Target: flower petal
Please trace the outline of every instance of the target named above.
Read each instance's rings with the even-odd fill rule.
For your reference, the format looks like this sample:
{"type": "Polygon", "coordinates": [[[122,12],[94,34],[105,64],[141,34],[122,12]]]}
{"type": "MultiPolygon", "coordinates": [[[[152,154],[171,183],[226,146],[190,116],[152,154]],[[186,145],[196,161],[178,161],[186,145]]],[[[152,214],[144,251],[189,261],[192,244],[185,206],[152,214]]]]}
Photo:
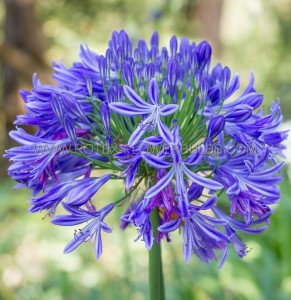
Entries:
{"type": "Polygon", "coordinates": [[[95,255],[96,259],[100,259],[99,258],[101,255],[103,250],[103,246],[101,236],[101,228],[99,227],[96,232],[95,239],[95,255]]]}
{"type": "Polygon", "coordinates": [[[152,105],[147,102],[138,95],[133,89],[128,86],[125,85],[124,88],[124,92],[125,94],[131,102],[132,102],[137,106],[143,109],[148,109],[152,108],[152,105]]]}
{"type": "Polygon", "coordinates": [[[148,137],[144,139],[143,138],[143,143],[148,145],[151,146],[158,146],[162,145],[164,141],[163,140],[161,137],[157,136],[150,136],[152,137],[148,137]]]}
{"type": "Polygon", "coordinates": [[[173,137],[168,127],[160,120],[159,120],[157,124],[158,126],[158,130],[160,135],[167,144],[171,144],[172,140],[173,142],[173,137]]]}
{"type": "Polygon", "coordinates": [[[63,108],[61,104],[61,102],[58,97],[54,94],[51,94],[51,103],[50,101],[52,109],[55,114],[59,119],[62,123],[63,117],[63,108]]]}
{"type": "Polygon", "coordinates": [[[148,90],[148,96],[150,100],[154,105],[158,104],[159,100],[159,88],[157,82],[155,78],[152,78],[149,83],[148,90]]]}
{"type": "Polygon", "coordinates": [[[137,144],[142,136],[146,132],[149,125],[149,116],[148,118],[141,122],[134,131],[131,135],[128,141],[128,145],[133,146],[137,144]]]}
{"type": "Polygon", "coordinates": [[[143,235],[143,239],[145,243],[145,245],[148,251],[149,250],[153,247],[152,246],[154,241],[153,230],[152,225],[151,227],[150,222],[147,229],[147,230],[144,231],[143,235]]]}
{"type": "Polygon", "coordinates": [[[217,200],[217,196],[216,195],[206,200],[199,208],[202,210],[207,210],[213,207],[217,200]]]}
{"type": "Polygon", "coordinates": [[[149,113],[152,111],[148,108],[142,108],[137,106],[122,102],[112,102],[114,103],[109,103],[109,107],[114,111],[117,113],[124,115],[131,116],[144,115],[149,113]]]}
{"type": "Polygon", "coordinates": [[[91,217],[88,215],[82,215],[78,216],[74,215],[59,215],[52,219],[51,218],[51,223],[55,225],[66,226],[72,226],[76,225],[89,221],[92,217],[91,215],[91,217]]]}
{"type": "Polygon", "coordinates": [[[223,185],[219,183],[218,182],[208,178],[206,178],[189,170],[187,167],[183,166],[183,170],[184,172],[190,180],[209,189],[213,190],[217,190],[223,188],[223,185]]]}
{"type": "Polygon", "coordinates": [[[227,91],[225,97],[228,98],[237,90],[238,90],[240,86],[239,75],[235,74],[230,83],[227,91]]]}
{"type": "Polygon", "coordinates": [[[149,189],[145,194],[145,198],[151,198],[158,194],[161,191],[169,184],[173,177],[174,176],[175,168],[173,168],[175,167],[171,168],[167,174],[158,181],[158,183],[149,189]]]}
{"type": "Polygon", "coordinates": [[[184,259],[186,263],[190,263],[189,262],[191,258],[192,252],[192,240],[190,230],[191,232],[190,225],[191,227],[190,222],[186,217],[184,222],[185,222],[184,226],[183,235],[184,240],[183,247],[184,259]]]}
{"type": "Polygon", "coordinates": [[[173,163],[168,162],[161,158],[152,154],[153,153],[146,152],[142,152],[141,154],[146,163],[150,166],[158,170],[167,168],[173,165],[171,164],[173,163]]]}
{"type": "Polygon", "coordinates": [[[226,249],[224,250],[221,258],[220,261],[218,268],[219,269],[223,266],[228,255],[229,246],[228,245],[224,248],[226,249]]]}
{"type": "Polygon", "coordinates": [[[239,185],[237,181],[235,181],[231,186],[230,185],[226,191],[227,195],[239,195],[240,191],[241,190],[239,185]]]}
{"type": "Polygon", "coordinates": [[[191,166],[199,164],[205,156],[205,149],[204,145],[201,145],[195,149],[194,150],[188,157],[188,158],[184,160],[184,163],[191,166]]]}
{"type": "Polygon", "coordinates": [[[161,232],[170,232],[174,231],[180,226],[181,220],[182,219],[175,219],[177,220],[172,220],[163,224],[164,225],[159,226],[158,229],[161,232]]]}
{"type": "Polygon", "coordinates": [[[67,254],[71,252],[77,248],[83,241],[84,240],[80,239],[73,238],[66,246],[64,250],[64,253],[67,254]]]}
{"type": "Polygon", "coordinates": [[[131,187],[136,177],[136,174],[138,170],[140,162],[141,162],[141,158],[140,158],[135,161],[135,162],[130,165],[130,169],[129,167],[128,170],[126,178],[126,185],[125,183],[126,190],[129,190],[131,187]]]}
{"type": "Polygon", "coordinates": [[[176,111],[178,110],[179,106],[180,105],[174,104],[168,104],[166,105],[162,105],[158,108],[160,108],[160,115],[163,116],[167,116],[172,114],[176,111]]]}
{"type": "Polygon", "coordinates": [[[67,203],[70,205],[75,205],[80,206],[84,204],[90,200],[97,192],[101,187],[104,183],[105,184],[111,177],[110,173],[105,175],[100,177],[100,178],[89,180],[82,180],[85,182],[80,181],[80,185],[75,188],[71,190],[67,197],[67,203]]]}

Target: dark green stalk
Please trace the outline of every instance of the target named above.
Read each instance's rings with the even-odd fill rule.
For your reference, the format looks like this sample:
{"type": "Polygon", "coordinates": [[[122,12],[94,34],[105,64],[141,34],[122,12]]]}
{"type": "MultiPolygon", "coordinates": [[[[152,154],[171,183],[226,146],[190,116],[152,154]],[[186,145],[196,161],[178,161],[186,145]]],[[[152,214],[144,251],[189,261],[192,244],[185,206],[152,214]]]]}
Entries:
{"type": "Polygon", "coordinates": [[[154,236],[154,242],[152,247],[149,253],[149,288],[150,300],[165,300],[164,287],[163,274],[162,267],[161,246],[157,242],[157,236],[158,232],[157,228],[159,225],[159,218],[158,207],[152,211],[150,217],[153,228],[154,236]]]}

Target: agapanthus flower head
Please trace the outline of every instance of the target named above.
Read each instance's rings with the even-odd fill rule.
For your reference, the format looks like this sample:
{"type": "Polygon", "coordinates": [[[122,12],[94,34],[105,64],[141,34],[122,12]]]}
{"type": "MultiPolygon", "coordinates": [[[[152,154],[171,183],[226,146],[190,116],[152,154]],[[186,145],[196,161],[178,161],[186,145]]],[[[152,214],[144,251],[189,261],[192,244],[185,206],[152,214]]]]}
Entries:
{"type": "Polygon", "coordinates": [[[181,230],[184,240],[184,256],[187,263],[194,254],[207,263],[221,254],[220,266],[224,263],[231,244],[240,258],[248,252],[246,246],[239,237],[240,232],[254,234],[264,231],[274,210],[271,206],[281,200],[278,185],[282,178],[280,174],[284,147],[282,143],[288,133],[276,131],[282,120],[279,101],[272,104],[270,112],[265,114],[261,107],[264,96],[256,92],[253,74],[246,89],[239,94],[239,76],[220,64],[211,67],[212,48],[206,40],[195,44],[184,37],[179,42],[175,35],[170,39],[168,47],[159,48],[159,33],[153,33],[149,44],[140,39],[135,48],[126,32],[122,31],[112,33],[108,48],[104,54],[97,54],[87,46],[81,46],[79,61],[68,67],[63,64],[53,63],[56,86],[41,83],[33,76],[33,91],[21,91],[27,113],[18,117],[14,124],[37,126],[37,132],[32,135],[19,128],[9,134],[21,145],[6,151],[5,156],[13,162],[8,171],[9,175],[19,183],[16,187],[28,187],[33,191],[30,212],[46,211],[54,225],[67,226],[84,224],[65,248],[65,253],[70,252],[84,242],[94,239],[97,259],[102,253],[101,231],[112,232],[103,220],[114,208],[119,210],[122,203],[126,208],[121,218],[121,226],[124,230],[130,224],[138,228],[139,233],[136,240],[142,239],[147,249],[164,240],[171,242],[171,232],[181,230]],[[98,201],[102,194],[98,190],[110,180],[122,180],[126,190],[123,197],[102,207],[98,201]],[[158,211],[159,218],[158,233],[155,237],[150,215],[154,211],[158,211]],[[67,211],[67,215],[59,215],[59,204],[67,211]],[[98,175],[98,169],[105,170],[105,175],[98,175]],[[220,198],[224,191],[226,197],[220,198]],[[97,193],[96,201],[92,197],[97,193]]]}

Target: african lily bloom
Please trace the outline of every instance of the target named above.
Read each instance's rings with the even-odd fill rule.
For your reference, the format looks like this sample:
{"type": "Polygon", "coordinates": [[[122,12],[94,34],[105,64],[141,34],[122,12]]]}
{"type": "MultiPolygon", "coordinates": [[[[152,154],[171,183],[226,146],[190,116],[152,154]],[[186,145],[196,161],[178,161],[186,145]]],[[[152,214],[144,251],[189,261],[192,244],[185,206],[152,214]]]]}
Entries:
{"type": "Polygon", "coordinates": [[[69,68],[62,63],[53,63],[56,86],[41,84],[34,75],[33,82],[33,91],[21,91],[27,113],[16,118],[15,125],[32,125],[38,127],[34,136],[19,128],[9,134],[21,145],[6,151],[5,155],[12,163],[8,171],[9,175],[18,182],[17,187],[29,187],[33,194],[30,212],[44,211],[51,219],[51,223],[60,226],[83,225],[66,247],[65,253],[71,252],[84,242],[94,239],[96,258],[102,254],[101,231],[112,232],[103,219],[114,209],[121,210],[120,205],[126,206],[121,217],[121,229],[134,225],[139,231],[136,241],[142,239],[147,249],[151,249],[154,243],[171,242],[171,232],[180,230],[184,238],[183,250],[185,261],[189,262],[193,254],[207,263],[220,257],[220,267],[224,263],[231,245],[240,258],[247,254],[247,247],[239,237],[239,233],[258,234],[269,226],[269,219],[274,212],[273,205],[281,199],[278,184],[282,178],[280,174],[284,147],[282,143],[288,133],[276,131],[282,120],[279,102],[273,103],[270,112],[265,114],[261,107],[264,95],[256,92],[253,74],[247,87],[239,94],[239,75],[231,76],[230,69],[219,64],[211,67],[211,47],[207,41],[196,44],[183,37],[179,43],[175,35],[170,39],[169,48],[159,48],[159,35],[155,32],[152,36],[149,44],[140,39],[135,48],[124,30],[113,33],[107,50],[104,55],[97,54],[86,46],[81,46],[80,59],[69,68]],[[125,187],[125,195],[116,201],[111,201],[104,207],[97,201],[101,196],[98,190],[110,180],[121,180],[125,187]],[[158,212],[158,233],[156,237],[150,216],[154,210],[158,212]],[[105,175],[97,177],[94,170],[105,170],[105,175]],[[68,212],[60,215],[59,209],[60,205],[68,212]]]}

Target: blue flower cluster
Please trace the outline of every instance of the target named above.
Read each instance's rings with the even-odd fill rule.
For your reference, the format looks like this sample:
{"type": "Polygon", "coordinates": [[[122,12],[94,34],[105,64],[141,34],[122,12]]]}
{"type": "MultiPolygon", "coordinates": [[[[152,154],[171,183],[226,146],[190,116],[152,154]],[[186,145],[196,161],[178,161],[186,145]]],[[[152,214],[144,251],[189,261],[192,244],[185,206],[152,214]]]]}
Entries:
{"type": "Polygon", "coordinates": [[[211,68],[211,48],[208,42],[194,43],[183,37],[179,43],[175,35],[171,38],[169,48],[159,48],[159,37],[156,32],[152,35],[149,46],[144,40],[139,40],[134,50],[126,31],[113,32],[106,55],[100,55],[81,45],[80,60],[69,67],[62,64],[53,63],[56,85],[41,84],[34,75],[32,92],[20,91],[28,113],[17,117],[15,124],[37,126],[37,131],[33,136],[20,128],[10,133],[11,137],[21,145],[6,151],[5,156],[13,162],[8,171],[10,176],[18,182],[17,187],[29,187],[33,193],[30,212],[46,211],[53,224],[64,226],[84,224],[65,248],[66,253],[72,251],[82,243],[95,238],[95,251],[97,259],[102,253],[101,231],[110,232],[110,228],[102,221],[111,212],[127,202],[127,209],[120,219],[123,230],[131,223],[139,229],[138,239],[142,239],[149,250],[155,242],[160,243],[163,238],[170,242],[170,232],[180,229],[183,233],[185,262],[189,262],[193,253],[205,262],[217,259],[218,252],[222,252],[220,266],[225,262],[230,244],[241,258],[247,254],[247,247],[238,236],[239,232],[256,234],[265,230],[273,212],[272,205],[279,202],[280,196],[278,185],[282,178],[279,173],[283,165],[279,158],[284,156],[282,142],[288,133],[276,131],[282,120],[279,102],[272,104],[270,112],[266,114],[260,107],[264,96],[256,92],[252,74],[248,85],[242,93],[238,92],[240,84],[238,75],[231,75],[230,69],[219,64],[211,68]],[[119,200],[102,207],[91,199],[110,180],[124,180],[126,194],[119,200]],[[159,216],[158,236],[154,237],[150,216],[153,210],[158,210],[159,216]],[[60,216],[58,207],[60,203],[68,213],[60,216]],[[107,170],[107,174],[97,177],[95,170],[107,170]]]}

